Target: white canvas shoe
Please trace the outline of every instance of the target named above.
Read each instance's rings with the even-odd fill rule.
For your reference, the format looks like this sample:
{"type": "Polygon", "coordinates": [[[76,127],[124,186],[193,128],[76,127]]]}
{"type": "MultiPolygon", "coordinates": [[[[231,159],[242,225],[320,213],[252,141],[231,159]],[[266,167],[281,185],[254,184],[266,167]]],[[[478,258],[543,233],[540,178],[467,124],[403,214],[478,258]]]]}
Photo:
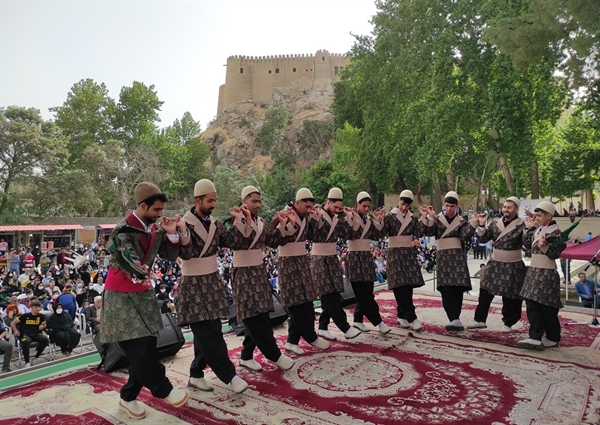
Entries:
{"type": "Polygon", "coordinates": [[[318,335],[326,339],[331,340],[337,340],[337,338],[331,334],[328,330],[323,330],[319,329],[318,331],[318,335]]]}
{"type": "Polygon", "coordinates": [[[555,342],[550,340],[545,337],[543,337],[542,340],[542,344],[545,348],[558,347],[558,342],[555,342]]]}
{"type": "Polygon", "coordinates": [[[199,390],[209,392],[214,390],[214,387],[204,378],[195,378],[191,377],[188,382],[188,386],[192,388],[199,389],[199,390]]]}
{"type": "Polygon", "coordinates": [[[423,326],[422,325],[418,319],[415,319],[411,324],[411,329],[415,331],[419,331],[422,330],[423,326]]]}
{"type": "Polygon", "coordinates": [[[522,340],[517,342],[517,347],[526,349],[535,350],[544,350],[544,346],[541,340],[536,340],[529,338],[528,339],[522,340]]]}
{"type": "Polygon", "coordinates": [[[119,403],[118,410],[122,411],[128,414],[130,418],[135,419],[141,419],[146,416],[146,412],[143,406],[138,403],[136,399],[128,402],[120,399],[119,403]]]}
{"type": "Polygon", "coordinates": [[[241,394],[243,392],[248,389],[248,385],[246,381],[243,380],[243,379],[236,375],[229,384],[231,389],[237,394],[241,394]]]}
{"type": "Polygon", "coordinates": [[[173,388],[169,394],[164,400],[175,407],[180,407],[184,405],[187,401],[189,397],[189,394],[181,389],[173,388]]]}
{"type": "Polygon", "coordinates": [[[370,330],[364,323],[360,322],[354,322],[353,327],[361,331],[362,332],[369,332],[370,330]]]}
{"type": "Polygon", "coordinates": [[[283,354],[279,357],[279,359],[274,363],[284,371],[290,370],[293,367],[295,363],[292,359],[288,357],[283,354]]]}
{"type": "Polygon", "coordinates": [[[329,342],[322,338],[319,337],[314,341],[309,344],[321,350],[325,350],[329,348],[331,344],[329,342]]]}
{"type": "Polygon", "coordinates": [[[445,327],[446,330],[451,331],[463,331],[464,329],[464,327],[460,321],[461,320],[455,319],[447,325],[445,327]]]}
{"type": "Polygon", "coordinates": [[[467,329],[486,329],[487,327],[486,323],[484,322],[478,322],[476,321],[472,324],[467,326],[467,329]]]}
{"type": "Polygon", "coordinates": [[[382,335],[383,333],[384,335],[390,332],[391,332],[392,329],[383,322],[382,321],[379,325],[379,329],[382,335]]]}
{"type": "Polygon", "coordinates": [[[361,331],[354,327],[350,327],[345,333],[344,335],[346,339],[352,339],[356,337],[361,334],[361,331]]]}
{"type": "Polygon", "coordinates": [[[399,325],[403,328],[407,329],[410,328],[410,324],[407,320],[402,318],[398,318],[397,321],[399,325]]]}
{"type": "Polygon", "coordinates": [[[503,325],[501,331],[501,332],[506,333],[510,333],[514,330],[512,328],[506,325],[503,325]]]}
{"type": "Polygon", "coordinates": [[[247,368],[253,371],[254,371],[258,372],[263,370],[262,365],[253,359],[245,360],[240,359],[239,364],[239,365],[247,368]]]}
{"type": "Polygon", "coordinates": [[[285,349],[286,350],[298,355],[303,355],[305,354],[304,350],[300,348],[297,344],[293,344],[288,342],[286,342],[284,347],[285,349]]]}

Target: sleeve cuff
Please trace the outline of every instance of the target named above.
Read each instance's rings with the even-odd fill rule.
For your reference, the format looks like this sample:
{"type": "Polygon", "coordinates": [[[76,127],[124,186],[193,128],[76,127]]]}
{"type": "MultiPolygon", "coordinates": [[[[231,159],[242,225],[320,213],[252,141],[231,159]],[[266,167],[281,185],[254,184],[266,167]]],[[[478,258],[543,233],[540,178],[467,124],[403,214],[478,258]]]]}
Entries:
{"type": "Polygon", "coordinates": [[[179,233],[174,233],[176,234],[166,234],[167,237],[170,242],[174,244],[178,244],[180,240],[180,237],[179,233]]]}
{"type": "Polygon", "coordinates": [[[251,234],[252,230],[251,226],[247,223],[243,223],[239,221],[236,219],[233,224],[236,229],[246,238],[251,234]]]}

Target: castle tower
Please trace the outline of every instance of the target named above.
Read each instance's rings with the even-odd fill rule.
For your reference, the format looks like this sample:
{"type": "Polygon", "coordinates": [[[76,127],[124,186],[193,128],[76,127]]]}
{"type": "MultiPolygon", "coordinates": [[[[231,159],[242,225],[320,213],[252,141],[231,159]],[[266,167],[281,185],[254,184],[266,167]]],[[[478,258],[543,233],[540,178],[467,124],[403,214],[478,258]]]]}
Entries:
{"type": "Polygon", "coordinates": [[[300,54],[258,57],[238,56],[230,56],[227,60],[226,81],[219,89],[219,98],[217,114],[221,114],[227,107],[245,101],[261,102],[270,106],[273,102],[273,96],[275,87],[285,87],[292,88],[300,93],[310,90],[332,92],[334,83],[339,80],[339,72],[350,62],[343,54],[331,54],[326,50],[318,50],[315,55],[308,55],[300,54]]]}

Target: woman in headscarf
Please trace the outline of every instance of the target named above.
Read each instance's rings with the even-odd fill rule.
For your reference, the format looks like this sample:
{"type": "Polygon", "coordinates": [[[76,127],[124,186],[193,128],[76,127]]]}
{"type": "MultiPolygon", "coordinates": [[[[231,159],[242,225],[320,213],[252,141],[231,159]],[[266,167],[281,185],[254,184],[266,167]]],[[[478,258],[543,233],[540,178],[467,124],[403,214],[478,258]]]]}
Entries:
{"type": "Polygon", "coordinates": [[[76,347],[80,340],[81,335],[75,327],[73,321],[68,313],[64,311],[62,303],[57,303],[53,314],[48,318],[47,325],[51,341],[60,347],[62,354],[66,356],[70,356],[73,349],[76,347]]]}

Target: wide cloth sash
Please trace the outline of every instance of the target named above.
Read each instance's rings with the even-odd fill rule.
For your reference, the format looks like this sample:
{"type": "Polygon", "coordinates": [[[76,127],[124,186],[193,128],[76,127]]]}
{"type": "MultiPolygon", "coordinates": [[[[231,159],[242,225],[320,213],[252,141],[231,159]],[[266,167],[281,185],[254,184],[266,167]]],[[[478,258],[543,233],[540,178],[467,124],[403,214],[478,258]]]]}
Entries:
{"type": "Polygon", "coordinates": [[[541,254],[532,254],[532,258],[531,260],[530,267],[538,268],[551,269],[556,269],[556,264],[555,260],[552,260],[545,255],[541,254]]]}
{"type": "Polygon", "coordinates": [[[300,242],[292,242],[282,246],[280,245],[278,248],[280,257],[286,257],[306,255],[305,241],[300,242]]]}
{"type": "Polygon", "coordinates": [[[492,255],[493,260],[505,263],[511,263],[518,262],[522,260],[522,250],[503,250],[494,248],[492,255]]]}
{"type": "Polygon", "coordinates": [[[367,239],[357,239],[355,240],[348,240],[348,250],[351,251],[370,251],[371,240],[367,239]]]}
{"type": "Polygon", "coordinates": [[[437,250],[444,250],[461,248],[461,243],[459,238],[457,237],[449,237],[451,238],[446,238],[438,239],[437,242],[437,250]]]}
{"type": "Polygon", "coordinates": [[[311,254],[321,256],[326,256],[337,255],[336,242],[331,242],[329,243],[313,243],[311,254]]]}
{"type": "Polygon", "coordinates": [[[262,265],[263,263],[263,254],[261,249],[250,249],[248,250],[234,250],[233,263],[233,267],[248,267],[262,265]]]}
{"type": "Polygon", "coordinates": [[[404,248],[411,247],[413,246],[412,241],[412,235],[403,235],[399,236],[390,236],[389,239],[388,244],[388,248],[404,248]]]}
{"type": "Polygon", "coordinates": [[[217,254],[207,257],[194,258],[189,260],[182,260],[182,276],[193,276],[208,275],[213,273],[218,270],[217,263],[217,254]]]}

